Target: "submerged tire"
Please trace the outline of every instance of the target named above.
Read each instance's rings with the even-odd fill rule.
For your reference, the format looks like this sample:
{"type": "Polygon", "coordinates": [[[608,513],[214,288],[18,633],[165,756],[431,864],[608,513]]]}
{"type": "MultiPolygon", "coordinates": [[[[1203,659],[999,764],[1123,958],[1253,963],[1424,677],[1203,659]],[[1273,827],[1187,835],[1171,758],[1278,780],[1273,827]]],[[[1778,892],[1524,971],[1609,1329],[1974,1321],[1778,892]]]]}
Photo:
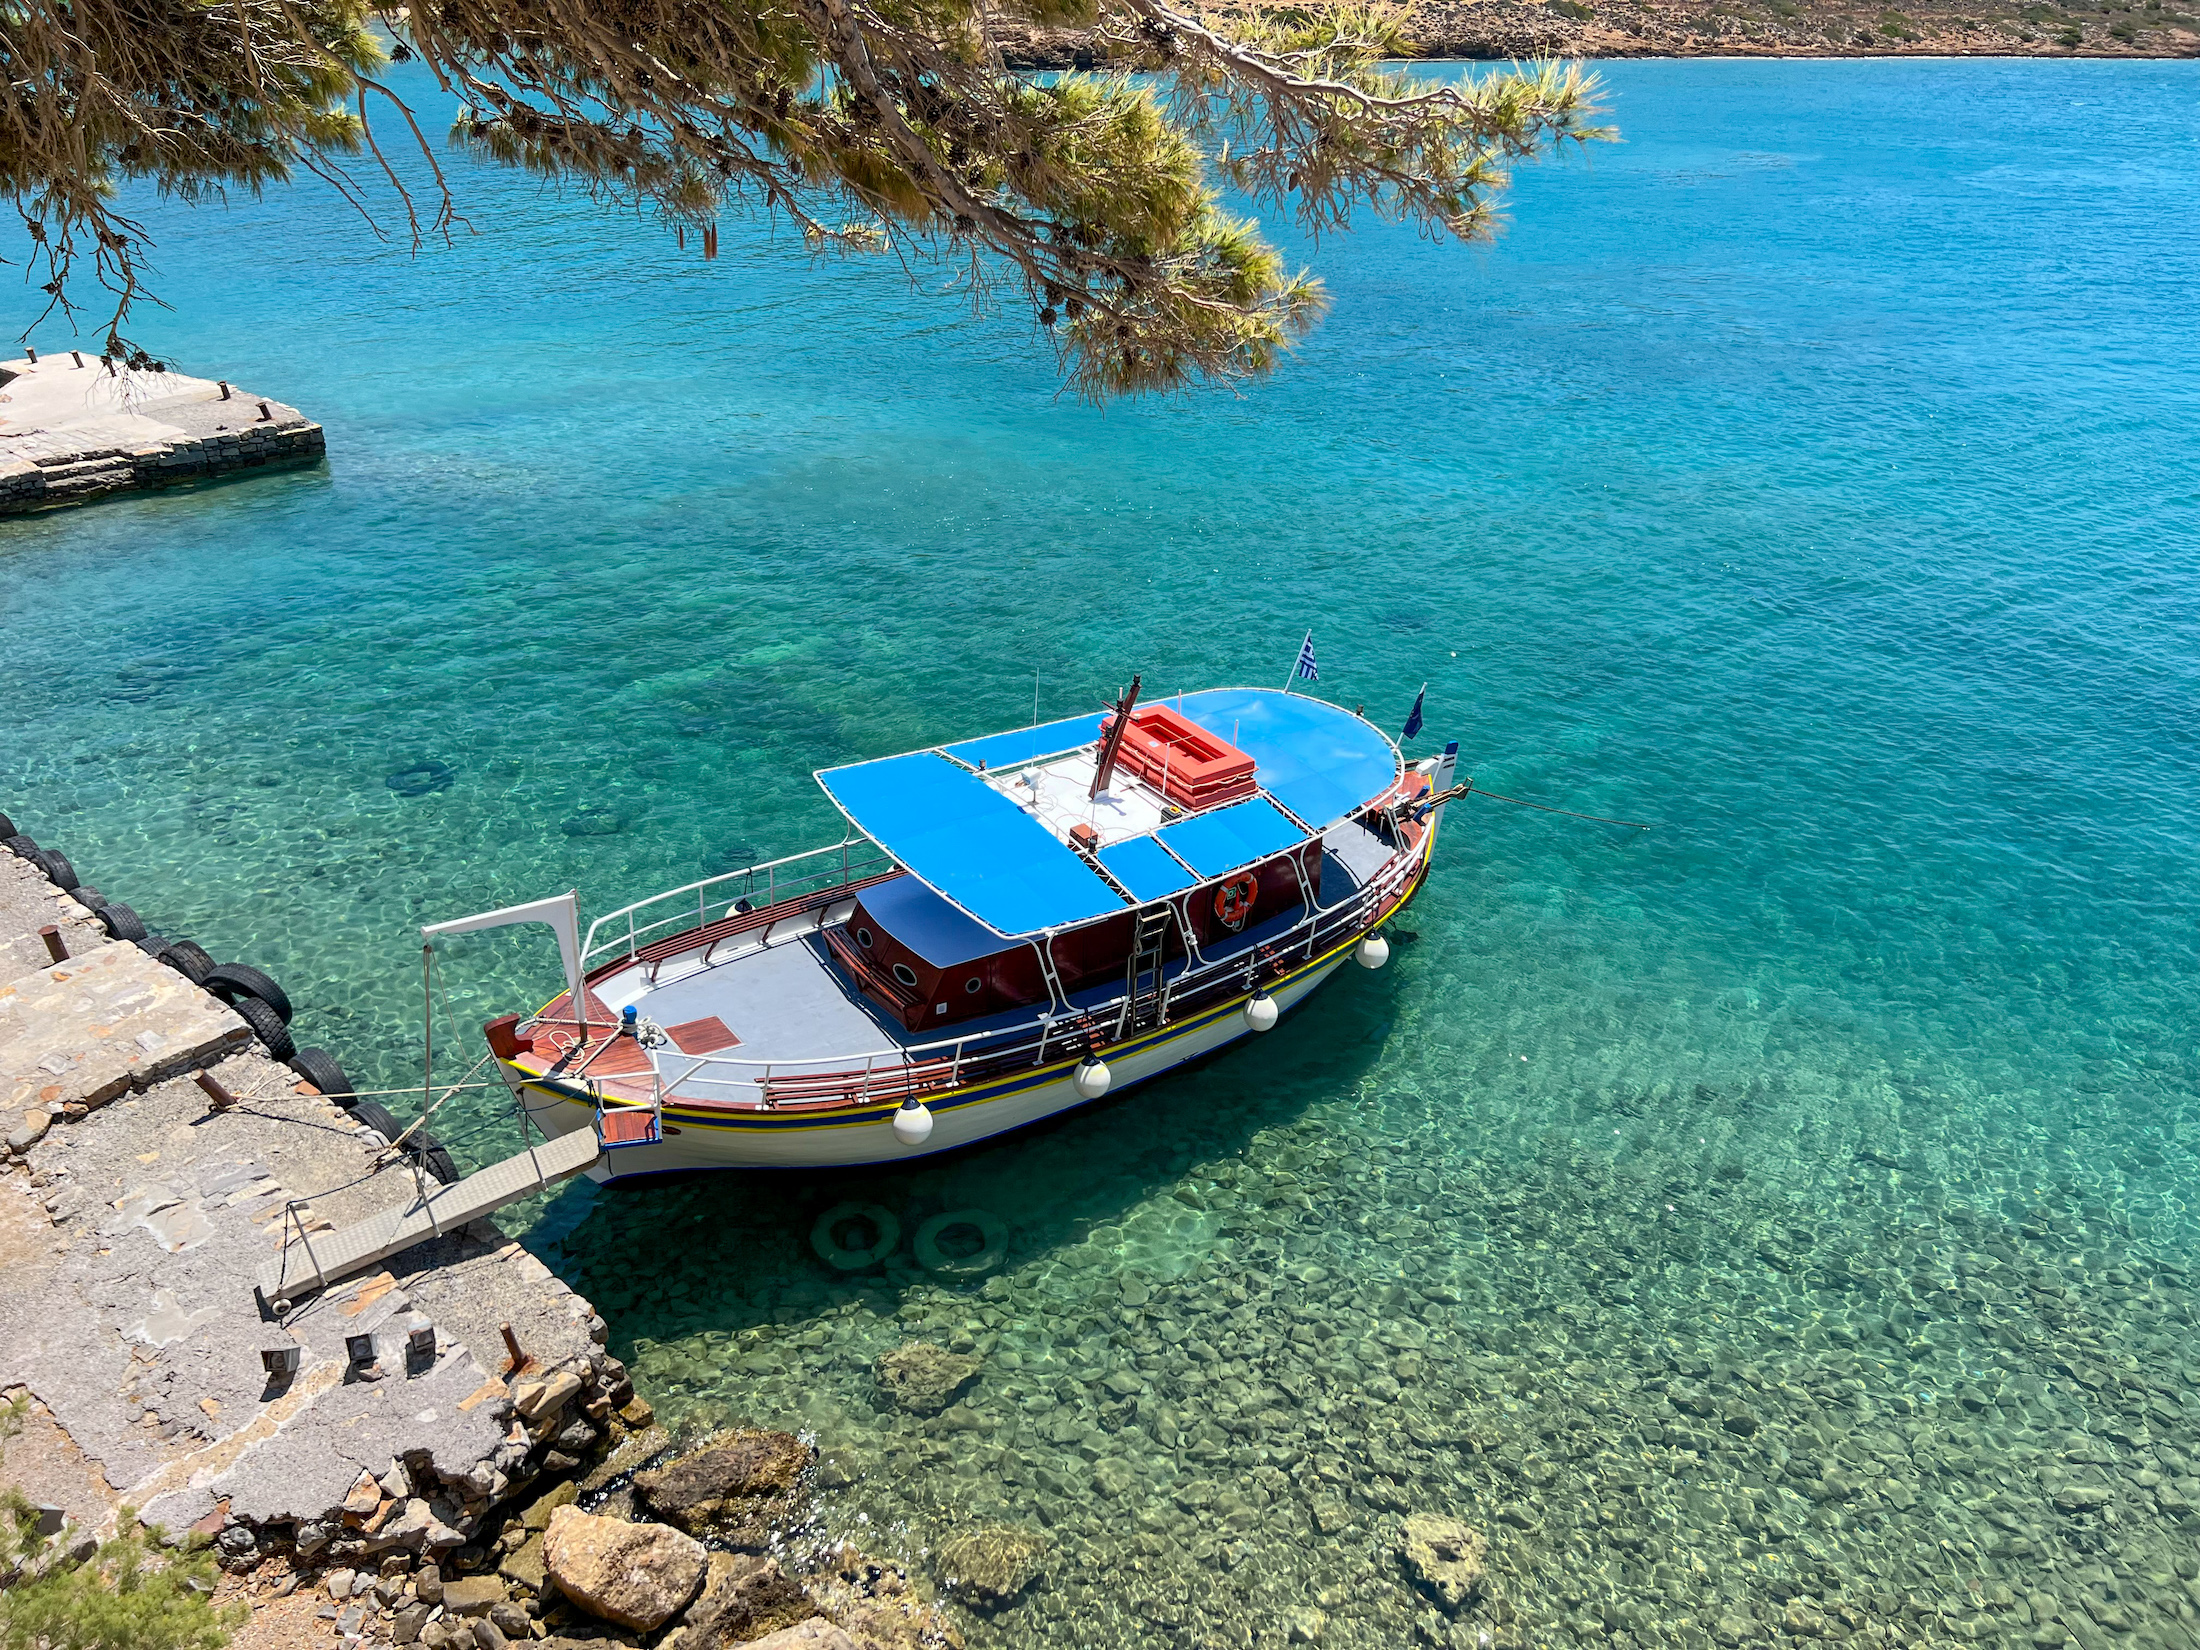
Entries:
{"type": "Polygon", "coordinates": [[[188,939],[177,939],[169,942],[157,959],[196,984],[203,984],[216,965],[211,956],[195,942],[188,939]]]}
{"type": "Polygon", "coordinates": [[[900,1219],[882,1206],[848,1201],[833,1206],[820,1215],[813,1226],[810,1239],[814,1252],[839,1271],[856,1272],[880,1263],[898,1247],[901,1235],[900,1219]],[[849,1247],[842,1242],[843,1234],[856,1235],[867,1225],[873,1240],[863,1247],[849,1247]]]}
{"type": "Polygon", "coordinates": [[[254,998],[268,1006],[286,1026],[293,1019],[293,1007],[286,994],[269,975],[249,965],[229,963],[213,967],[199,983],[212,993],[233,1005],[242,997],[254,998]]]}
{"type": "Polygon", "coordinates": [[[278,1061],[288,1061],[295,1053],[295,1046],[287,1027],[271,1007],[257,997],[241,996],[228,1003],[233,1011],[243,1018],[270,1055],[278,1061]]]}
{"type": "Polygon", "coordinates": [[[103,906],[96,913],[96,918],[112,939],[134,942],[147,937],[148,932],[142,920],[134,910],[125,904],[114,902],[103,906]]]}
{"type": "Polygon", "coordinates": [[[353,1088],[338,1062],[327,1051],[317,1048],[298,1050],[288,1062],[291,1069],[337,1105],[350,1109],[359,1104],[353,1088]]]}
{"type": "Polygon", "coordinates": [[[984,1209],[968,1208],[936,1215],[919,1226],[912,1245],[916,1260],[927,1271],[946,1276],[975,1277],[995,1269],[1005,1259],[1008,1233],[1004,1224],[984,1209]],[[950,1255],[941,1247],[940,1238],[964,1228],[975,1233],[982,1247],[969,1255],[950,1255]]]}
{"type": "Polygon", "coordinates": [[[33,861],[55,886],[65,891],[72,891],[80,885],[80,878],[65,855],[54,849],[42,849],[36,856],[33,861]]]}

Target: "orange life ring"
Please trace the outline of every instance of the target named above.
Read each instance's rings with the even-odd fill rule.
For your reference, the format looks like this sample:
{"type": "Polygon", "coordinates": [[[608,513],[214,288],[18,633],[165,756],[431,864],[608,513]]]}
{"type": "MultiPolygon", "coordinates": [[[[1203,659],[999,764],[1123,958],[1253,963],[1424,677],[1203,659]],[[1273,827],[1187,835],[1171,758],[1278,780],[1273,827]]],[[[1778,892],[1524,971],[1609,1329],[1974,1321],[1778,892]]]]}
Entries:
{"type": "Polygon", "coordinates": [[[1257,897],[1258,889],[1257,877],[1248,872],[1223,882],[1217,887],[1214,897],[1214,911],[1224,927],[1234,932],[1243,929],[1257,897]]]}

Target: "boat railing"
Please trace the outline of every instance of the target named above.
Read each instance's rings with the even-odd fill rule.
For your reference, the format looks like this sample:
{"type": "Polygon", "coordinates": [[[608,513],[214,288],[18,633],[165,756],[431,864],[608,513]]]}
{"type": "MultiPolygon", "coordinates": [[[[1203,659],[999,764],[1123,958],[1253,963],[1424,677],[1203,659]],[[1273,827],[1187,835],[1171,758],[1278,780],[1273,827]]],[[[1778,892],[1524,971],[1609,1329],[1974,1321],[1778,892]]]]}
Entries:
{"type": "MultiPolygon", "coordinates": [[[[733,1054],[657,1054],[657,1079],[666,1095],[753,1103],[771,1110],[828,1110],[927,1097],[1082,1054],[1100,1054],[1118,1039],[1127,993],[1108,1000],[1004,1027],[869,1053],[856,1065],[846,1053],[800,1059],[765,1060],[733,1054]]],[[[1168,1000],[1172,1022],[1283,976],[1341,938],[1373,927],[1409,885],[1418,854],[1402,852],[1351,896],[1310,912],[1294,925],[1248,949],[1188,967],[1171,979],[1168,1000]]]]}
{"type": "Polygon", "coordinates": [[[722,873],[641,900],[594,919],[583,942],[581,965],[584,974],[608,959],[635,956],[654,939],[673,938],[751,909],[762,910],[794,900],[873,879],[896,868],[896,862],[866,838],[850,837],[837,844],[722,873]]]}

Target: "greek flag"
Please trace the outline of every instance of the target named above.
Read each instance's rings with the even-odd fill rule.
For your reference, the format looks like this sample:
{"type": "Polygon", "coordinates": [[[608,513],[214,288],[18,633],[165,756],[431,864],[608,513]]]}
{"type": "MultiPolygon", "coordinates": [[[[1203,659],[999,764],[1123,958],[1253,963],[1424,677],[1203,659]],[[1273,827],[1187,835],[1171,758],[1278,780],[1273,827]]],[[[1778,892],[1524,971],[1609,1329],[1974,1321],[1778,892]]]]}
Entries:
{"type": "Polygon", "coordinates": [[[1418,736],[1423,726],[1423,707],[1425,699],[1426,684],[1424,683],[1414,702],[1402,732],[1402,740],[1409,741],[1418,736]]]}
{"type": "Polygon", "coordinates": [[[1293,674],[1293,680],[1318,681],[1318,672],[1312,640],[1311,631],[1308,631],[1302,645],[1293,674]]]}

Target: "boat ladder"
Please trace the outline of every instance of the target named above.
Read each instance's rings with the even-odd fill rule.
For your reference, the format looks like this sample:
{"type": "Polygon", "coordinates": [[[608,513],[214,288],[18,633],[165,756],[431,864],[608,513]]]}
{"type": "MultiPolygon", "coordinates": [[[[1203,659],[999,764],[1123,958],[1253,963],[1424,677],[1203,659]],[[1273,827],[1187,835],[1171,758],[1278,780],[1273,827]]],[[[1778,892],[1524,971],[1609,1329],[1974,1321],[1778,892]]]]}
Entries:
{"type": "Polygon", "coordinates": [[[664,1086],[661,1076],[652,1085],[651,1098],[646,1101],[618,1098],[597,1090],[594,1133],[605,1151],[662,1142],[664,1086]]]}
{"type": "Polygon", "coordinates": [[[1166,948],[1174,913],[1167,904],[1144,907],[1136,914],[1126,982],[1125,1034],[1164,1023],[1167,1009],[1166,948]]]}

